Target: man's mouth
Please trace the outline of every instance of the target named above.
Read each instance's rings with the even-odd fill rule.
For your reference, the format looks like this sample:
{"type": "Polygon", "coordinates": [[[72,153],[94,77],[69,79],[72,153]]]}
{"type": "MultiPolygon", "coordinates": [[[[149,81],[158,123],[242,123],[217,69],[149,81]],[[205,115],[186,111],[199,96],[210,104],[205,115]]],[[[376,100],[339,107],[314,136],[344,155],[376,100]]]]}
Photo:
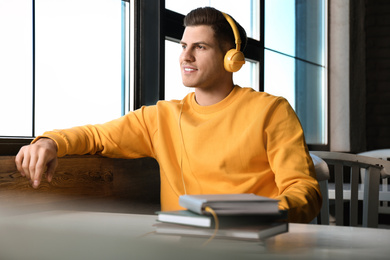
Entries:
{"type": "Polygon", "coordinates": [[[183,68],[184,72],[193,72],[197,70],[196,68],[187,66],[184,66],[183,68]]]}

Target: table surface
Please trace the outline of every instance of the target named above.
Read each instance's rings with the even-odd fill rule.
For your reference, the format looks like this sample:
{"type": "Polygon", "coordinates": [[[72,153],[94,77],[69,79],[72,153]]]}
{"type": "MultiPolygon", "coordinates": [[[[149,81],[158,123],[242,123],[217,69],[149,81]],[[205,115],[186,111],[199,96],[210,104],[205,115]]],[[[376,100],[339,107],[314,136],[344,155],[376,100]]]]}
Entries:
{"type": "Polygon", "coordinates": [[[390,259],[390,230],[354,227],[344,227],[301,224],[290,224],[288,233],[281,234],[260,242],[215,239],[206,245],[202,246],[205,239],[201,238],[160,235],[154,233],[156,220],[156,216],[115,213],[108,213],[73,211],[48,211],[35,213],[13,215],[0,213],[0,259],[148,259],[257,259],[261,258],[266,259],[390,259]]]}

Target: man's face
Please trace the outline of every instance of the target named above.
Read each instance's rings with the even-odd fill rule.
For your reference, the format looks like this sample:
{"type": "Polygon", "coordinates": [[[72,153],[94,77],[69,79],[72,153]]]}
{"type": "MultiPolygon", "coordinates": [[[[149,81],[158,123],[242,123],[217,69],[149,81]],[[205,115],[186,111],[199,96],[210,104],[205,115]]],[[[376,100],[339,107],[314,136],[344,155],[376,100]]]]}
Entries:
{"type": "Polygon", "coordinates": [[[181,72],[183,84],[188,87],[192,87],[206,89],[214,88],[215,89],[219,87],[218,85],[226,83],[225,79],[232,76],[224,69],[223,62],[225,53],[223,53],[219,46],[217,41],[214,36],[214,32],[210,26],[201,25],[199,26],[187,26],[182,37],[181,44],[183,49],[179,59],[181,67],[181,72]]]}

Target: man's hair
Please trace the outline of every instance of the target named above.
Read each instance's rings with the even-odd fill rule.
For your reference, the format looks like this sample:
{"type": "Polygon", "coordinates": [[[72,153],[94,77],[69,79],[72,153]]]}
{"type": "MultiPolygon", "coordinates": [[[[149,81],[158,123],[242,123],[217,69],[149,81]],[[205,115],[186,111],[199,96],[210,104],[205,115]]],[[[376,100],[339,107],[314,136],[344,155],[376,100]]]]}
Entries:
{"type": "MultiPolygon", "coordinates": [[[[214,8],[210,7],[206,7],[202,8],[198,8],[193,10],[185,16],[184,21],[184,27],[190,26],[207,25],[213,29],[215,38],[220,42],[220,46],[221,50],[225,52],[230,49],[235,48],[235,39],[234,35],[233,30],[229,23],[220,11],[214,8]]],[[[246,46],[247,40],[246,33],[242,26],[237,23],[232,17],[239,31],[240,36],[241,40],[241,51],[243,52],[246,46]]]]}

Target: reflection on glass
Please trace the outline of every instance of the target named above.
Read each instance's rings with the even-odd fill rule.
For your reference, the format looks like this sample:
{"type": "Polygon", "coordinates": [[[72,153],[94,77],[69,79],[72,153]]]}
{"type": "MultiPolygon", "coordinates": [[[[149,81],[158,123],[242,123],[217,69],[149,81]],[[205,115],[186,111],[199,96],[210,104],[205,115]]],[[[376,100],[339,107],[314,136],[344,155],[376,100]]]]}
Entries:
{"type": "Polygon", "coordinates": [[[301,4],[297,6],[296,11],[297,12],[296,16],[297,20],[296,25],[296,57],[319,65],[324,66],[326,61],[325,57],[326,53],[325,48],[325,37],[326,33],[325,16],[326,13],[325,0],[317,0],[315,1],[305,1],[301,4]]]}
{"type": "Polygon", "coordinates": [[[54,0],[36,0],[36,27],[38,32],[36,38],[36,134],[55,128],[64,128],[72,126],[105,122],[121,115],[121,0],[72,0],[68,1],[54,0]]]}
{"type": "Polygon", "coordinates": [[[325,0],[301,1],[298,5],[295,0],[265,0],[265,47],[288,55],[297,57],[320,65],[325,66],[325,10],[325,0]]]}
{"type": "Polygon", "coordinates": [[[246,30],[247,36],[257,40],[260,38],[259,31],[259,19],[260,21],[259,12],[259,1],[255,0],[243,0],[239,1],[235,0],[200,0],[194,1],[172,0],[166,0],[165,3],[166,8],[181,14],[185,15],[189,13],[190,11],[199,7],[209,6],[213,7],[230,15],[239,22],[242,27],[246,30]]]}
{"type": "Polygon", "coordinates": [[[296,100],[300,102],[296,102],[296,112],[301,121],[301,123],[305,133],[306,141],[311,144],[323,144],[327,143],[326,135],[327,125],[326,117],[327,113],[326,90],[326,71],[324,67],[319,66],[297,60],[296,63],[296,100]]]}
{"type": "MultiPolygon", "coordinates": [[[[165,100],[170,100],[175,99],[180,100],[184,98],[187,94],[194,91],[194,89],[186,87],[182,84],[182,80],[180,71],[179,58],[182,50],[180,44],[172,41],[166,40],[165,43],[165,100]]],[[[241,69],[241,70],[233,74],[234,83],[243,87],[250,87],[259,90],[259,63],[247,60],[245,64],[241,69]]]]}
{"type": "Polygon", "coordinates": [[[0,136],[32,136],[32,32],[32,28],[31,24],[32,18],[32,4],[31,0],[20,0],[16,1],[0,1],[0,36],[1,34],[0,46],[0,136]]]}

